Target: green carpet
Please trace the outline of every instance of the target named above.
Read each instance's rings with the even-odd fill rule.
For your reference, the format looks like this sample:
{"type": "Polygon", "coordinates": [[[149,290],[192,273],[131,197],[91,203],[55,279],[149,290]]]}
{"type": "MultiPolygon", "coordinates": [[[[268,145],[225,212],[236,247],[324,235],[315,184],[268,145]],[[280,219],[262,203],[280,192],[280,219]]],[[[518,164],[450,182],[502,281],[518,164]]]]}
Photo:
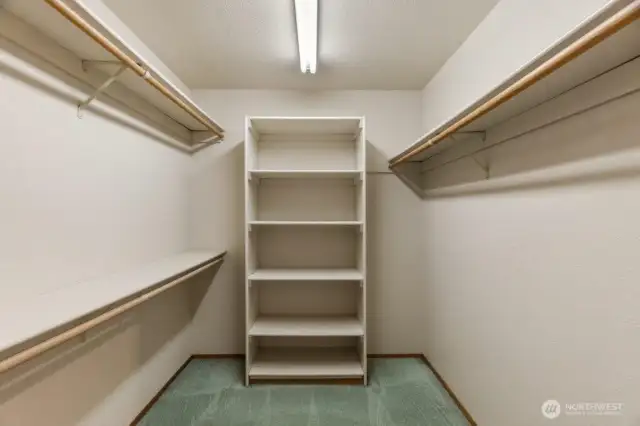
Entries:
{"type": "Polygon", "coordinates": [[[419,359],[371,359],[369,364],[370,372],[370,386],[318,385],[255,385],[249,388],[243,385],[242,361],[236,360],[215,360],[193,359],[142,420],[139,425],[148,426],[367,426],[468,426],[469,424],[430,370],[419,359]]]}

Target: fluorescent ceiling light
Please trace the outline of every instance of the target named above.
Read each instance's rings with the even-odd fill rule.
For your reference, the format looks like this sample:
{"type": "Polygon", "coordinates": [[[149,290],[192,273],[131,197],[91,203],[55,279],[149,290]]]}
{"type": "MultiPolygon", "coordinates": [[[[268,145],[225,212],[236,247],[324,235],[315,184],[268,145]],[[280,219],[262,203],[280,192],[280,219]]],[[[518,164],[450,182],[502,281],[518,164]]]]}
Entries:
{"type": "Polygon", "coordinates": [[[300,61],[301,71],[304,73],[308,72],[315,74],[317,67],[318,27],[318,0],[295,0],[295,10],[300,61]]]}

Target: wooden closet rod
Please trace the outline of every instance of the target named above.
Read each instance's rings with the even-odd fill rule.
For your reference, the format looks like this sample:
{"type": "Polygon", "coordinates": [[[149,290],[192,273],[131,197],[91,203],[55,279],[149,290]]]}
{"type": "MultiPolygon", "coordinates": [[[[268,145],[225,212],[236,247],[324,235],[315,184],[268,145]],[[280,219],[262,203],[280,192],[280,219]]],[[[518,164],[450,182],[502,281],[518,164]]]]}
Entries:
{"type": "Polygon", "coordinates": [[[149,84],[207,128],[222,140],[224,130],[216,123],[211,119],[191,101],[187,98],[183,100],[177,96],[164,84],[151,75],[150,68],[148,65],[139,63],[130,57],[112,42],[105,37],[71,8],[61,0],[44,0],[51,6],[72,23],[118,59],[123,64],[132,70],[141,77],[149,84]]]}
{"type": "Polygon", "coordinates": [[[392,159],[389,164],[392,168],[408,160],[432,146],[437,144],[465,126],[499,106],[596,45],[636,20],[640,17],[640,0],[636,0],[631,3],[544,62],[536,68],[522,77],[494,96],[458,119],[437,134],[431,136],[425,135],[409,149],[397,157],[392,159]]]}
{"type": "Polygon", "coordinates": [[[220,256],[190,272],[116,307],[109,310],[76,326],[37,344],[21,351],[1,361],[0,362],[0,374],[32,359],[112,319],[117,316],[126,312],[170,289],[211,267],[223,261],[224,253],[220,256]]]}

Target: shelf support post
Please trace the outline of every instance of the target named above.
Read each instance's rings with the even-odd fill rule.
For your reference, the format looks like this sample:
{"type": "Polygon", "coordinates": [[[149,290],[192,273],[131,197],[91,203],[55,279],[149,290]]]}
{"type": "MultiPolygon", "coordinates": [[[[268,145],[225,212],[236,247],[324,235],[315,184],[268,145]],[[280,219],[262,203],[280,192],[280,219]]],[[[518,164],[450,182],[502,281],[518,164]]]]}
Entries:
{"type": "Polygon", "coordinates": [[[102,85],[98,87],[92,95],[84,101],[80,102],[78,106],[78,117],[81,118],[83,117],[83,112],[96,97],[105,90],[113,83],[117,80],[117,78],[128,68],[126,64],[122,64],[115,73],[110,76],[102,85]]]}

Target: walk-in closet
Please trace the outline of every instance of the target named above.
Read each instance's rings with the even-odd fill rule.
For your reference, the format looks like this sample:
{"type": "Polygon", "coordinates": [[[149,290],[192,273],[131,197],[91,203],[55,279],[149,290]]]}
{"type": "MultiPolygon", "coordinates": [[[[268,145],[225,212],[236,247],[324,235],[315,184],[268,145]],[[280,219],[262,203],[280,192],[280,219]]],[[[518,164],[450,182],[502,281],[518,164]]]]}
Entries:
{"type": "Polygon", "coordinates": [[[634,370],[639,357],[640,231],[640,0],[181,0],[0,0],[0,426],[477,426],[637,426],[640,419],[640,379],[634,370]]]}

